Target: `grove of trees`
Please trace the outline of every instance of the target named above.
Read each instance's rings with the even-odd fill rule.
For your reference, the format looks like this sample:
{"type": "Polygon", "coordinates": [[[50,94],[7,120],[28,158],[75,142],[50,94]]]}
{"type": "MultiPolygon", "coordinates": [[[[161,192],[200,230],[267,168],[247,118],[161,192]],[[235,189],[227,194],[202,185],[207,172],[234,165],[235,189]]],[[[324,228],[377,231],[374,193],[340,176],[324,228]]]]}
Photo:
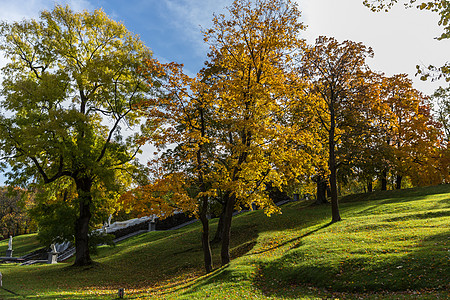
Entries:
{"type": "MultiPolygon", "coordinates": [[[[304,28],[298,6],[290,0],[235,0],[225,13],[214,16],[211,28],[204,30],[204,40],[209,45],[208,60],[195,77],[187,76],[178,63],[162,64],[152,57],[150,50],[121,24],[111,20],[102,11],[75,13],[68,7],[56,6],[51,12],[43,11],[40,19],[1,25],[0,49],[11,59],[4,71],[1,105],[5,110],[0,119],[0,136],[4,170],[8,170],[9,185],[25,187],[35,195],[33,213],[43,236],[75,240],[77,265],[90,265],[89,234],[110,213],[128,209],[142,215],[154,214],[163,217],[182,211],[196,216],[202,223],[201,239],[206,273],[213,270],[209,219],[212,214],[220,217],[217,235],[221,243],[221,264],[230,263],[230,246],[233,211],[258,207],[269,215],[279,213],[280,209],[269,196],[271,190],[300,192],[313,181],[317,182],[319,202],[327,203],[325,193],[328,186],[331,205],[331,222],[341,221],[338,200],[340,186],[352,181],[361,181],[370,192],[374,185],[387,190],[388,178],[395,178],[395,187],[448,183],[450,156],[448,146],[449,110],[448,89],[440,89],[433,99],[441,99],[438,114],[433,114],[430,98],[415,90],[408,76],[401,74],[390,77],[370,69],[365,60],[374,55],[372,49],[360,43],[320,36],[312,46],[301,39],[304,28]],[[144,143],[152,143],[158,150],[146,169],[134,158],[144,143]],[[61,231],[44,230],[58,219],[65,220],[61,231]],[[136,134],[125,138],[121,126],[135,129],[136,134]]],[[[423,77],[437,71],[447,77],[446,68],[421,70],[423,77]]],[[[375,2],[365,4],[378,8],[375,2]]]]}

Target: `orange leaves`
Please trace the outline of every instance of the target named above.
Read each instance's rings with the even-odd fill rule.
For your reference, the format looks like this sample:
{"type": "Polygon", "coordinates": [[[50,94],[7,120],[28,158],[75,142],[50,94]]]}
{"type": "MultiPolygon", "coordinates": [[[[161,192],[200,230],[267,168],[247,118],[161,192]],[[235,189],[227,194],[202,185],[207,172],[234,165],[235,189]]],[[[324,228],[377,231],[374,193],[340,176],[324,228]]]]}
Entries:
{"type": "MultiPolygon", "coordinates": [[[[156,59],[152,58],[147,58],[142,62],[143,66],[139,66],[137,70],[138,72],[139,73],[147,78],[161,78],[165,76],[166,75],[165,68],[164,70],[165,65],[158,62],[156,59]]],[[[153,85],[155,83],[151,80],[147,81],[149,85],[153,85]]]]}
{"type": "Polygon", "coordinates": [[[192,200],[186,192],[186,187],[185,176],[182,174],[170,174],[156,180],[151,184],[139,187],[122,195],[121,200],[125,208],[129,210],[133,208],[133,211],[138,212],[140,216],[149,215],[156,215],[162,218],[167,217],[180,210],[196,213],[196,207],[192,200]]]}
{"type": "MultiPolygon", "coordinates": [[[[215,198],[219,192],[230,192],[244,205],[257,201],[264,207],[270,207],[270,202],[265,194],[265,183],[273,181],[277,187],[288,181],[280,171],[285,168],[291,169],[290,176],[296,176],[301,171],[299,166],[305,166],[304,160],[311,160],[311,156],[302,156],[288,146],[292,138],[309,144],[312,139],[295,125],[284,123],[288,116],[292,98],[301,96],[298,91],[303,82],[293,71],[293,64],[303,43],[298,34],[305,28],[299,20],[300,14],[295,4],[288,0],[260,1],[236,0],[229,8],[229,16],[217,15],[213,18],[213,27],[204,32],[206,41],[210,44],[209,61],[194,79],[183,73],[182,66],[174,63],[162,65],[164,81],[160,83],[165,92],[153,101],[148,101],[141,108],[146,110],[148,121],[161,124],[158,130],[140,139],[140,143],[150,139],[161,149],[169,145],[172,149],[166,151],[153,162],[160,173],[150,190],[141,190],[149,195],[148,202],[157,203],[155,193],[170,194],[171,199],[177,198],[172,191],[164,190],[163,181],[173,184],[174,174],[183,174],[186,185],[176,187],[180,196],[175,202],[182,203],[186,200],[181,195],[189,195],[192,204],[202,197],[215,198]],[[295,166],[289,167],[289,161],[295,162],[295,166]]],[[[161,66],[147,61],[148,75],[161,66]]],[[[191,211],[196,211],[192,205],[191,211]]]]}
{"type": "Polygon", "coordinates": [[[221,72],[212,77],[207,94],[214,99],[213,111],[216,122],[221,125],[211,141],[216,147],[217,155],[211,175],[218,190],[227,191],[236,197],[238,207],[248,206],[253,202],[268,208],[268,213],[273,213],[272,204],[266,194],[266,184],[271,183],[279,187],[303,171],[299,166],[305,166],[308,155],[301,156],[291,146],[293,140],[301,140],[303,144],[310,140],[304,132],[290,122],[290,105],[302,95],[298,88],[304,83],[293,71],[293,65],[304,42],[298,37],[304,26],[299,20],[300,13],[291,1],[255,1],[244,0],[235,2],[228,8],[230,16],[220,15],[214,18],[212,28],[204,32],[205,38],[210,45],[211,64],[221,72]]]}
{"type": "MultiPolygon", "coordinates": [[[[391,165],[397,174],[408,175],[412,177],[415,184],[423,184],[423,178],[420,178],[420,174],[426,175],[428,181],[435,176],[424,169],[435,165],[436,150],[440,147],[440,133],[437,123],[433,121],[431,112],[429,99],[413,88],[412,83],[403,73],[389,78],[382,78],[381,104],[383,108],[380,112],[379,121],[379,126],[384,129],[383,139],[390,149],[393,156],[390,160],[391,165]]],[[[440,181],[439,175],[436,182],[440,181]]]]}

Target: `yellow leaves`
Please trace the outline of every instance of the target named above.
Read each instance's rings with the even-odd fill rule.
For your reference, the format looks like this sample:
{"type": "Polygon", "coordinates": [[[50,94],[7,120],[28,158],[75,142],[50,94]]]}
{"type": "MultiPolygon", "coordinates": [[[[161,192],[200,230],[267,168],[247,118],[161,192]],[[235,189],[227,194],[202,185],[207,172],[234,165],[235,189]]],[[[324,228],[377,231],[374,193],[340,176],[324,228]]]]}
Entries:
{"type": "Polygon", "coordinates": [[[149,215],[156,215],[162,218],[167,217],[180,210],[187,212],[191,212],[195,213],[197,209],[195,202],[187,193],[186,188],[186,179],[184,175],[179,173],[172,174],[168,174],[163,177],[156,180],[151,184],[139,187],[122,195],[120,199],[126,209],[138,212],[140,216],[149,215]]]}
{"type": "Polygon", "coordinates": [[[232,6],[228,8],[231,14],[231,18],[226,20],[224,15],[215,18],[213,28],[205,32],[206,39],[212,44],[210,56],[216,58],[225,69],[232,70],[238,69],[245,72],[245,68],[250,65],[255,69],[259,69],[263,63],[266,67],[276,65],[277,56],[282,53],[283,50],[292,49],[298,46],[300,41],[297,37],[299,31],[303,29],[303,25],[298,21],[300,14],[296,7],[289,2],[279,0],[267,2],[259,2],[253,3],[253,1],[244,0],[242,1],[235,1],[232,6]],[[277,10],[281,6],[285,6],[291,8],[288,10],[277,10]]]}
{"type": "MultiPolygon", "coordinates": [[[[176,149],[167,151],[154,161],[158,169],[158,179],[154,182],[147,202],[156,202],[161,198],[167,197],[176,206],[189,202],[193,205],[186,208],[194,212],[199,198],[208,197],[211,201],[222,193],[230,193],[236,197],[238,206],[248,206],[254,201],[269,214],[278,212],[267,196],[266,184],[280,187],[309,167],[312,156],[292,148],[292,140],[306,148],[314,139],[289,120],[291,103],[303,95],[299,90],[304,84],[302,79],[293,72],[293,64],[298,55],[297,51],[304,42],[297,37],[303,26],[299,19],[300,13],[292,2],[283,0],[267,1],[236,0],[229,8],[230,16],[220,15],[214,17],[212,28],[204,32],[206,41],[210,44],[210,63],[193,79],[183,73],[182,66],[173,63],[162,66],[165,72],[162,87],[167,95],[152,103],[145,104],[140,108],[148,110],[148,119],[157,120],[153,114],[160,111],[162,126],[160,136],[151,138],[161,147],[170,145],[176,149]],[[176,173],[185,175],[185,182],[180,185],[171,176],[176,173]],[[166,191],[162,181],[172,188],[166,191]],[[154,112],[148,109],[156,106],[154,112]]],[[[149,63],[149,70],[154,67],[149,63]]]]}

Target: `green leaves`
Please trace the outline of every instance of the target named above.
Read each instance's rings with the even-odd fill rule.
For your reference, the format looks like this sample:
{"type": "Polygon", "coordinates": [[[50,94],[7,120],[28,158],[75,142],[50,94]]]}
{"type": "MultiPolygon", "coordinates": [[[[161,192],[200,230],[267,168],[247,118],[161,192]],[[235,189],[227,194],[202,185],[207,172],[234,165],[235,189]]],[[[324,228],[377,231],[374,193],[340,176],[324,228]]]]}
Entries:
{"type": "MultiPolygon", "coordinates": [[[[86,217],[82,221],[88,223],[91,216],[89,210],[94,209],[94,222],[99,222],[95,213],[106,208],[110,214],[119,208],[115,203],[122,188],[131,184],[139,168],[132,162],[140,146],[132,139],[122,139],[121,126],[134,127],[140,124],[141,111],[132,109],[158,88],[146,85],[146,79],[138,71],[151,56],[150,50],[121,24],[109,19],[103,11],[74,13],[68,6],[56,6],[52,11],[43,11],[39,20],[26,20],[9,24],[1,23],[0,30],[2,36],[0,47],[11,61],[3,70],[4,76],[1,105],[7,111],[0,118],[0,129],[1,151],[10,166],[9,183],[26,185],[31,182],[47,184],[48,189],[59,189],[57,182],[68,180],[77,186],[69,201],[60,204],[61,208],[78,207],[75,203],[88,204],[86,210],[78,212],[86,217]]],[[[65,218],[62,213],[54,218],[65,218]]]]}
{"type": "Polygon", "coordinates": [[[133,111],[132,107],[143,100],[150,88],[145,84],[137,69],[151,54],[139,39],[127,31],[123,25],[109,19],[103,11],[73,13],[69,7],[57,6],[52,10],[42,12],[41,19],[1,25],[1,30],[3,37],[0,48],[6,52],[11,61],[4,70],[6,75],[4,82],[2,106],[9,111],[3,122],[3,138],[11,143],[5,143],[4,152],[33,160],[34,167],[41,168],[40,176],[44,174],[49,178],[61,176],[66,170],[70,173],[85,172],[76,168],[88,168],[98,163],[107,168],[114,165],[127,163],[132,157],[135,146],[131,143],[116,138],[120,131],[120,123],[132,126],[139,124],[138,111],[133,111]],[[105,155],[109,147],[113,142],[118,144],[110,149],[112,153],[105,155]],[[116,152],[118,156],[110,155],[116,152]],[[123,155],[129,151],[129,155],[123,155]]]}

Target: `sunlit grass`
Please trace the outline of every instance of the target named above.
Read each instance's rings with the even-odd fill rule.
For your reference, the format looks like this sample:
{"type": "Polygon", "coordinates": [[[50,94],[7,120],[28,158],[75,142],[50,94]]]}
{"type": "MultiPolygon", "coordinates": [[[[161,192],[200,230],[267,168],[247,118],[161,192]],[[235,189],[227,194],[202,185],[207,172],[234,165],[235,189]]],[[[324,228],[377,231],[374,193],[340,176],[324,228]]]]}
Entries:
{"type": "MultiPolygon", "coordinates": [[[[29,253],[40,248],[39,242],[37,239],[37,234],[27,234],[13,237],[13,257],[19,257],[29,253]]],[[[5,256],[8,246],[9,238],[4,240],[0,241],[0,256],[5,256]]]]}
{"type": "MultiPolygon", "coordinates": [[[[268,218],[260,211],[249,212],[238,216],[233,220],[232,255],[234,259],[229,266],[218,268],[211,274],[204,275],[200,239],[200,225],[195,224],[176,231],[152,232],[132,238],[119,244],[115,248],[101,247],[98,255],[94,257],[96,264],[86,268],[73,268],[69,263],[54,265],[41,265],[22,267],[15,265],[0,265],[5,287],[27,298],[54,299],[114,299],[119,287],[125,288],[127,299],[325,299],[329,298],[352,299],[449,299],[450,249],[450,185],[435,187],[359,195],[342,199],[341,208],[342,222],[330,224],[330,206],[311,206],[305,202],[289,203],[283,207],[283,214],[268,218]]],[[[214,265],[219,266],[219,245],[213,245],[214,265]]],[[[5,291],[0,291],[0,297],[15,297],[5,291]]],[[[212,226],[212,233],[217,223],[214,219],[212,226]]]]}

